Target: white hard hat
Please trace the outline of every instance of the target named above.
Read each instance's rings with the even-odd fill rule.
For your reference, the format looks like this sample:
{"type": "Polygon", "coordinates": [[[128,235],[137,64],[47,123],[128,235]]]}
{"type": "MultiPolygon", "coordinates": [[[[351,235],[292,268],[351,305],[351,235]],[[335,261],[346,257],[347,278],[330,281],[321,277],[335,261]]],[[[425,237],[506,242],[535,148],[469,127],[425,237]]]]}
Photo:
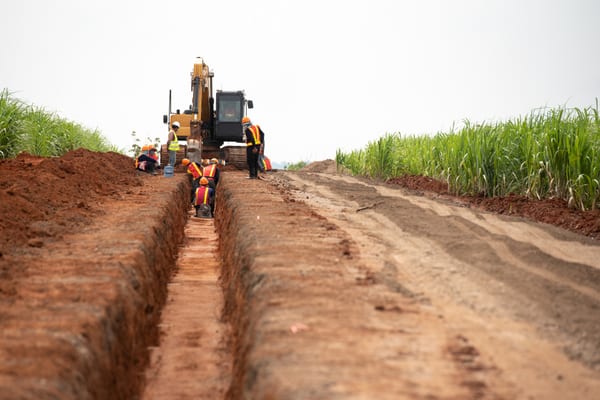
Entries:
{"type": "Polygon", "coordinates": [[[172,126],[175,127],[180,128],[180,123],[178,121],[174,121],[176,122],[173,122],[172,126]]]}

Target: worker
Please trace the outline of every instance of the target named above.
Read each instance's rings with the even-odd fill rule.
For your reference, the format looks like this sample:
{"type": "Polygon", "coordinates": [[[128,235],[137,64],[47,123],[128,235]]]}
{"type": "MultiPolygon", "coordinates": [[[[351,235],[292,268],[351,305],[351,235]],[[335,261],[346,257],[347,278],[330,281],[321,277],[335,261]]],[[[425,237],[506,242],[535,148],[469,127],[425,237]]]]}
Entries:
{"type": "Polygon", "coordinates": [[[141,147],[141,152],[135,159],[135,168],[138,169],[139,165],[139,161],[138,159],[141,154],[143,154],[148,155],[149,151],[150,145],[145,145],[141,147]]]}
{"type": "Polygon", "coordinates": [[[205,176],[200,179],[200,186],[196,189],[193,203],[195,208],[195,216],[197,217],[212,218],[214,214],[214,189],[208,186],[208,180],[205,176]]]}
{"type": "Polygon", "coordinates": [[[220,175],[220,172],[218,168],[218,159],[213,158],[209,160],[209,164],[202,168],[202,176],[208,178],[209,186],[216,190],[216,186],[218,183],[220,175]]]}
{"type": "Polygon", "coordinates": [[[191,178],[191,183],[192,187],[191,191],[192,201],[193,201],[195,195],[196,189],[200,186],[199,182],[203,175],[203,168],[197,163],[192,161],[187,158],[184,158],[181,163],[186,168],[186,172],[191,178]]]}
{"type": "Polygon", "coordinates": [[[242,124],[247,147],[246,152],[248,168],[249,168],[249,179],[257,179],[259,166],[258,167],[259,155],[264,154],[264,133],[258,125],[252,124],[250,118],[246,116],[242,120],[242,124]]]}
{"type": "Polygon", "coordinates": [[[177,135],[177,131],[178,131],[180,127],[180,122],[176,121],[171,124],[171,129],[169,132],[167,142],[167,148],[169,156],[169,160],[168,165],[174,167],[176,162],[176,154],[179,150],[179,143],[177,135]]]}
{"type": "Polygon", "coordinates": [[[148,155],[152,158],[157,162],[157,168],[160,168],[160,164],[158,163],[159,159],[158,153],[157,152],[157,148],[151,145],[150,146],[148,155]]]}
{"type": "Polygon", "coordinates": [[[156,154],[156,148],[152,146],[143,146],[147,148],[151,147],[147,150],[149,154],[145,154],[145,150],[137,157],[136,162],[136,169],[142,171],[155,175],[157,174],[156,169],[160,168],[158,161],[158,157],[156,154]]]}
{"type": "MultiPolygon", "coordinates": [[[[149,147],[148,155],[153,158],[157,161],[159,160],[159,158],[156,147],[152,145],[147,146],[149,147]]],[[[158,165],[158,168],[160,168],[160,165],[158,165]]]]}

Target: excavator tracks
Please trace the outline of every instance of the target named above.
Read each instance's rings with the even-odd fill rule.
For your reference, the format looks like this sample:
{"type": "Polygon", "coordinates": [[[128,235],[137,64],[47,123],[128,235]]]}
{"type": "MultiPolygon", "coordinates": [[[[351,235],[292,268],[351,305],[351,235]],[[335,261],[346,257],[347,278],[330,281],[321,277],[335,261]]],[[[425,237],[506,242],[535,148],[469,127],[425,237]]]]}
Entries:
{"type": "Polygon", "coordinates": [[[220,158],[226,161],[227,165],[232,165],[239,169],[247,169],[246,152],[246,148],[243,146],[224,146],[221,150],[220,158]]]}

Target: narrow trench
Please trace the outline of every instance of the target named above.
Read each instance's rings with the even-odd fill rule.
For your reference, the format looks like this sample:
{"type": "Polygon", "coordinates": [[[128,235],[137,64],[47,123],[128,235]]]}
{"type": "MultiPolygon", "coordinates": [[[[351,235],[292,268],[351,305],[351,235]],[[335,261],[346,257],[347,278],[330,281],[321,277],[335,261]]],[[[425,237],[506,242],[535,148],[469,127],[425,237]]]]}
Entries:
{"type": "Polygon", "coordinates": [[[185,238],[178,257],[175,273],[169,283],[166,303],[162,312],[159,326],[160,336],[159,346],[150,349],[150,364],[145,373],[146,384],[141,396],[142,400],[179,399],[215,399],[224,398],[231,381],[231,355],[227,345],[228,325],[220,316],[223,309],[223,293],[219,283],[220,264],[218,254],[218,238],[213,219],[190,218],[185,227],[185,238]]]}

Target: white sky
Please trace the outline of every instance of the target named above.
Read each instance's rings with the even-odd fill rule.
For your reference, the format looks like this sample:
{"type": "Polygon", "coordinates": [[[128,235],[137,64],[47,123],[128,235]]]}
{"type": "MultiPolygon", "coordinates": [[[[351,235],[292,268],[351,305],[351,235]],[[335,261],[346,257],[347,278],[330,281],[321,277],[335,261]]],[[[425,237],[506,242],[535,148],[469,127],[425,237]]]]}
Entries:
{"type": "Polygon", "coordinates": [[[0,89],[7,88],[18,98],[92,129],[97,129],[114,144],[126,151],[133,142],[131,134],[135,130],[140,138],[166,138],[167,130],[161,119],[168,109],[168,91],[173,90],[173,108],[186,109],[191,102],[190,73],[197,56],[201,56],[215,74],[214,89],[244,90],[255,106],[248,115],[266,131],[266,154],[275,162],[313,161],[334,158],[337,148],[345,152],[359,149],[387,133],[430,134],[447,130],[467,119],[473,122],[505,120],[544,106],[591,107],[600,95],[600,0],[304,0],[300,1],[266,0],[173,0],[169,1],[3,0],[0,6],[0,35],[3,39],[0,54],[0,89]]]}

